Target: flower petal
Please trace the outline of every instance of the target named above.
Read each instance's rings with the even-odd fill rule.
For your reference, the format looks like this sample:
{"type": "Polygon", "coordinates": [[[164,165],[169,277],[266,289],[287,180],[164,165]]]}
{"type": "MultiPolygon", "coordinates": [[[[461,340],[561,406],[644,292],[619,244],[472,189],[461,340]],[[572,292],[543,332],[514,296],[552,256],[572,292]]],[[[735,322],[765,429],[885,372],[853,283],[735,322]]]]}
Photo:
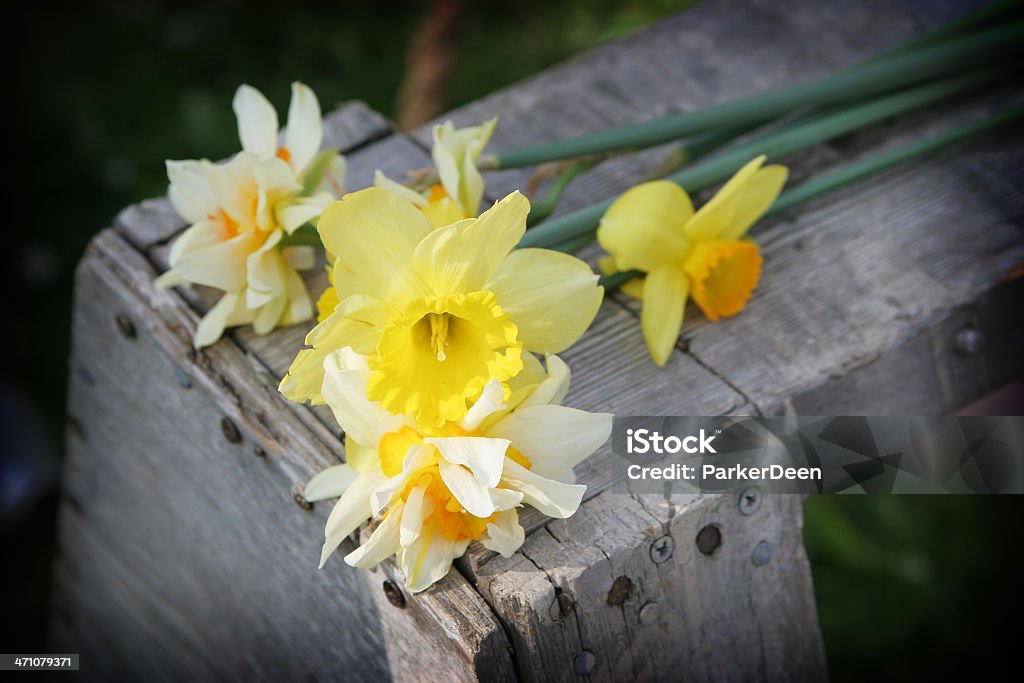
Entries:
{"type": "Polygon", "coordinates": [[[299,82],[293,82],[291,88],[291,99],[289,108],[285,138],[285,146],[290,156],[290,163],[295,172],[301,172],[309,163],[319,150],[322,140],[321,110],[316,95],[309,87],[299,82]]]}
{"type": "Polygon", "coordinates": [[[259,244],[250,232],[232,236],[224,222],[204,220],[190,227],[179,236],[172,247],[169,259],[171,268],[187,281],[229,292],[239,292],[246,286],[246,261],[259,244]]]}
{"type": "Polygon", "coordinates": [[[519,465],[510,459],[506,458],[502,479],[504,485],[525,494],[523,501],[549,517],[566,518],[572,515],[579,507],[586,487],[582,485],[565,484],[542,477],[519,465]]]}
{"type": "Polygon", "coordinates": [[[341,496],[359,474],[345,463],[324,469],[315,475],[307,484],[303,492],[303,497],[309,501],[317,501],[341,496]]]}
{"type": "Polygon", "coordinates": [[[499,513],[494,521],[487,525],[487,531],[481,539],[481,544],[486,548],[497,552],[505,558],[510,558],[522,545],[525,540],[525,530],[519,523],[516,511],[510,510],[499,513]]]}
{"type": "Polygon", "coordinates": [[[345,461],[351,468],[360,473],[378,470],[380,465],[379,453],[376,447],[362,445],[347,434],[345,436],[345,461]]]}
{"type": "Polygon", "coordinates": [[[461,465],[453,464],[443,459],[438,461],[438,466],[441,478],[448,489],[455,498],[471,515],[484,519],[494,513],[496,508],[488,492],[488,488],[481,484],[471,471],[461,465]]]}
{"type": "Polygon", "coordinates": [[[277,146],[276,142],[279,127],[277,113],[271,104],[260,91],[244,83],[237,89],[233,102],[233,109],[237,117],[239,137],[244,151],[253,153],[263,158],[274,157],[277,146]]]}
{"type": "Polygon", "coordinates": [[[686,226],[685,233],[695,240],[701,241],[715,239],[736,239],[744,234],[769,207],[774,201],[786,180],[788,171],[782,166],[771,166],[761,169],[766,157],[762,155],[751,160],[732,176],[714,196],[697,212],[686,226]]]}
{"type": "Polygon", "coordinates": [[[421,279],[429,285],[435,295],[456,294],[481,290],[498,269],[525,232],[526,218],[530,209],[529,201],[519,192],[513,192],[476,219],[469,219],[435,230],[425,237],[416,249],[413,258],[415,268],[421,279]]]}
{"type": "Polygon", "coordinates": [[[682,261],[691,243],[684,233],[684,227],[693,215],[692,203],[686,192],[678,185],[669,181],[652,181],[635,186],[616,199],[603,216],[597,231],[597,239],[601,246],[614,257],[616,265],[622,270],[639,269],[647,272],[666,263],[682,261]]]}
{"type": "Polygon", "coordinates": [[[332,509],[325,526],[325,543],[323,547],[319,566],[322,568],[329,557],[345,538],[363,523],[371,517],[370,500],[372,492],[386,479],[381,473],[366,473],[355,478],[332,509]]]}
{"type": "Polygon", "coordinates": [[[400,545],[404,547],[410,545],[419,537],[425,518],[431,513],[433,506],[432,500],[426,497],[426,486],[417,486],[411,490],[401,511],[401,522],[400,545]]]}
{"type": "Polygon", "coordinates": [[[498,303],[518,327],[520,339],[528,350],[540,353],[558,353],[572,345],[591,324],[600,306],[604,289],[597,284],[597,278],[586,263],[570,255],[549,250],[528,248],[515,250],[507,258],[485,287],[497,295],[498,303]]]}
{"type": "Polygon", "coordinates": [[[673,264],[659,267],[650,272],[645,279],[641,317],[641,325],[644,336],[655,363],[660,366],[665,365],[669,358],[680,334],[689,284],[687,277],[680,266],[673,264]]]}
{"type": "Polygon", "coordinates": [[[402,549],[398,555],[398,563],[406,579],[406,588],[413,593],[421,592],[446,576],[454,559],[462,555],[468,545],[468,541],[457,542],[448,540],[438,533],[434,527],[430,526],[424,532],[411,546],[402,549]]]}
{"type": "Polygon", "coordinates": [[[351,566],[367,569],[371,568],[398,552],[401,548],[399,537],[400,521],[404,518],[403,509],[397,508],[389,512],[389,513],[366,540],[357,548],[344,557],[345,562],[351,566]]]}
{"type": "Polygon", "coordinates": [[[195,348],[199,349],[213,344],[220,339],[224,331],[228,327],[244,324],[251,321],[253,315],[245,306],[244,296],[232,293],[226,293],[208,312],[199,322],[193,340],[195,348]]]}
{"type": "Polygon", "coordinates": [[[427,199],[421,194],[402,184],[387,177],[383,172],[378,169],[374,175],[374,186],[380,188],[387,190],[408,201],[418,207],[424,207],[427,203],[427,199]]]}
{"type": "Polygon", "coordinates": [[[467,437],[428,438],[423,441],[436,447],[445,461],[457,465],[464,465],[472,472],[482,487],[491,488],[497,485],[500,479],[505,456],[509,443],[505,438],[467,437]]]}
{"type": "Polygon", "coordinates": [[[507,439],[532,462],[531,472],[542,477],[555,478],[565,473],[594,452],[606,442],[611,432],[613,415],[606,413],[591,413],[559,405],[538,405],[527,407],[521,407],[504,417],[489,429],[488,435],[507,439]]]}
{"type": "Polygon", "coordinates": [[[466,416],[461,421],[460,426],[465,430],[470,432],[478,429],[485,419],[494,413],[505,409],[504,399],[504,389],[500,381],[492,379],[485,386],[480,396],[470,409],[466,416]]]}
{"type": "Polygon", "coordinates": [[[363,444],[377,444],[385,434],[399,429],[407,422],[404,418],[390,413],[377,403],[372,402],[367,398],[366,389],[370,374],[370,370],[366,368],[348,369],[345,364],[351,361],[345,357],[355,353],[349,348],[328,354],[324,362],[324,373],[322,391],[323,398],[330,408],[341,428],[357,442],[363,444]]]}
{"type": "Polygon", "coordinates": [[[769,165],[758,170],[744,186],[742,198],[738,199],[731,219],[718,233],[716,238],[722,240],[737,240],[744,236],[772,205],[780,194],[788,177],[788,168],[780,165],[769,165]]]}
{"type": "Polygon", "coordinates": [[[210,177],[218,171],[218,167],[206,159],[177,161],[169,160],[165,162],[169,184],[168,197],[181,218],[190,224],[199,222],[218,212],[219,207],[210,184],[210,177]]]}
{"type": "Polygon", "coordinates": [[[431,232],[432,226],[427,218],[412,205],[388,191],[378,188],[369,188],[347,195],[327,208],[319,220],[317,228],[326,249],[336,256],[334,271],[335,288],[349,296],[362,293],[397,304],[423,294],[423,288],[414,275],[412,267],[413,254],[421,240],[431,232]]]}
{"type": "Polygon", "coordinates": [[[537,387],[520,405],[520,409],[525,407],[551,404],[556,405],[560,404],[568,392],[571,378],[571,372],[569,366],[556,355],[552,354],[546,356],[547,376],[537,387]]]}

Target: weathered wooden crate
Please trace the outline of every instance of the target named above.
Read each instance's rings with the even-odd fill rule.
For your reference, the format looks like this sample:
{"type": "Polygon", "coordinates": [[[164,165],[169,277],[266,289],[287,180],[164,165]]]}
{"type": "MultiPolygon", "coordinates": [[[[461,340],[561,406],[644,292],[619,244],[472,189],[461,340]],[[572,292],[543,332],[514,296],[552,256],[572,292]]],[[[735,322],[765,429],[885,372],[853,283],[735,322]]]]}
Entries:
{"type": "MultiPolygon", "coordinates": [[[[203,295],[154,290],[151,280],[164,268],[169,241],[184,227],[163,198],[128,208],[92,242],[77,272],[67,444],[53,626],[56,649],[82,653],[83,676],[316,681],[325,679],[494,680],[814,680],[826,676],[809,569],[801,541],[801,503],[796,496],[767,496],[751,505],[734,496],[631,496],[610,491],[608,447],[577,470],[589,496],[577,515],[565,522],[526,517],[531,532],[521,551],[508,561],[474,546],[444,581],[413,598],[383,569],[364,574],[333,559],[322,572],[315,569],[329,504],[308,505],[297,493],[312,474],[344,457],[330,413],[283,401],[275,388],[307,330],[297,326],[260,338],[241,328],[202,353],[192,350],[191,335],[206,303],[203,295]],[[772,548],[769,561],[751,555],[762,542],[772,548]]],[[[1024,258],[1021,140],[980,141],[850,189],[760,227],[767,268],[761,286],[743,315],[713,324],[692,313],[673,358],[663,370],[651,364],[639,333],[636,305],[617,293],[608,297],[592,330],[565,356],[575,371],[569,405],[619,414],[927,414],[948,412],[1022,373],[1021,275],[1024,258]]],[[[495,150],[682,110],[827,73],[968,9],[955,2],[746,2],[717,0],[452,113],[462,125],[500,114],[495,150]]],[[[428,163],[429,128],[402,136],[361,103],[348,103],[327,118],[327,144],[349,154],[351,188],[367,186],[376,167],[394,177],[428,163]]],[[[792,159],[795,180],[984,111],[1002,96],[997,94],[899,120],[792,159]]],[[[664,148],[610,161],[576,182],[559,211],[619,192],[645,176],[666,154],[664,148]]],[[[524,185],[527,170],[490,175],[491,199],[524,185]]]]}

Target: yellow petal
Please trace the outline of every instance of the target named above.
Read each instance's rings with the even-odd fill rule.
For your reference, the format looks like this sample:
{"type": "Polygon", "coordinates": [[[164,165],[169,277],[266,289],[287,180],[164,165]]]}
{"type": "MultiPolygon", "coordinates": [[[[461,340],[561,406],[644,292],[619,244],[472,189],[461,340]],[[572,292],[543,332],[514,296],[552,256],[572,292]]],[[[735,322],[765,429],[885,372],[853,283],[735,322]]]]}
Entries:
{"type": "Polygon", "coordinates": [[[729,221],[716,236],[717,239],[728,240],[737,240],[743,237],[771,206],[782,191],[788,176],[788,169],[780,165],[771,165],[758,170],[744,186],[742,196],[737,198],[732,216],[729,221]]]}
{"type": "Polygon", "coordinates": [[[644,286],[641,325],[644,336],[655,363],[660,366],[664,365],[668,360],[679,336],[682,324],[688,286],[687,277],[679,266],[671,265],[658,268],[650,272],[645,279],[644,286]]]}
{"type": "Polygon", "coordinates": [[[635,186],[616,199],[602,218],[597,233],[597,238],[602,247],[614,257],[616,265],[623,270],[636,269],[649,271],[663,264],[681,262],[691,244],[682,230],[693,214],[692,204],[686,192],[676,184],[668,181],[654,181],[635,186]]]}
{"type": "Polygon", "coordinates": [[[600,306],[603,296],[603,288],[597,285],[597,278],[586,263],[570,255],[545,249],[517,249],[510,254],[485,288],[497,295],[499,303],[519,328],[519,338],[527,349],[540,353],[559,353],[573,344],[591,324],[600,306]]]}
{"type": "Polygon", "coordinates": [[[476,219],[461,220],[455,224],[435,230],[423,238],[413,254],[414,267],[420,279],[429,285],[436,296],[480,291],[524,234],[526,217],[530,209],[529,201],[520,193],[514,191],[476,219]]]}
{"type": "Polygon", "coordinates": [[[327,250],[336,255],[334,270],[335,286],[347,295],[363,293],[385,300],[407,300],[423,290],[412,270],[412,254],[421,240],[430,233],[433,227],[425,216],[408,202],[383,189],[369,188],[348,195],[328,207],[318,222],[318,231],[327,250]]]}
{"type": "Polygon", "coordinates": [[[698,243],[684,264],[684,269],[690,280],[690,295],[710,320],[736,314],[744,307],[759,279],[763,259],[756,244],[750,241],[711,241],[698,243]]]}

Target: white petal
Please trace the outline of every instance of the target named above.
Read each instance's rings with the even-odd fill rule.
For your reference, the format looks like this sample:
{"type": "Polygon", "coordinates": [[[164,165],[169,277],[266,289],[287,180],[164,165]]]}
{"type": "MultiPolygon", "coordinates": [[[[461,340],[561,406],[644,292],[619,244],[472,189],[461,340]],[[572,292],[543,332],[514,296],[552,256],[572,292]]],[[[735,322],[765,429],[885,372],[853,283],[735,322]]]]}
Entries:
{"type": "Polygon", "coordinates": [[[279,127],[277,114],[273,107],[262,93],[249,85],[243,84],[236,92],[233,102],[233,109],[237,117],[239,137],[244,151],[250,152],[264,158],[274,157],[277,145],[277,136],[279,127]]]}
{"type": "Polygon", "coordinates": [[[433,504],[431,500],[425,497],[426,486],[419,486],[412,489],[405,502],[401,516],[401,524],[400,545],[404,547],[410,545],[419,537],[425,518],[432,512],[433,504]]]}
{"type": "Polygon", "coordinates": [[[390,512],[373,532],[368,539],[344,558],[345,562],[351,566],[370,569],[399,551],[401,547],[399,543],[399,521],[403,516],[403,510],[398,508],[390,512]]]}
{"type": "Polygon", "coordinates": [[[503,402],[504,390],[501,382],[492,379],[485,386],[479,398],[470,409],[461,422],[461,427],[467,431],[475,431],[487,417],[496,412],[507,408],[503,402]]]}
{"type": "Polygon", "coordinates": [[[373,492],[371,496],[371,506],[374,514],[379,514],[390,502],[395,491],[404,484],[408,476],[421,468],[435,464],[434,449],[430,446],[421,444],[410,448],[403,460],[402,472],[382,482],[373,492]]]}
{"type": "Polygon", "coordinates": [[[582,485],[570,485],[544,478],[506,458],[502,482],[506,486],[524,493],[524,501],[546,515],[558,518],[568,518],[579,508],[586,487],[582,485]]]}
{"type": "Polygon", "coordinates": [[[520,492],[502,488],[492,488],[488,492],[496,510],[501,511],[510,510],[518,506],[522,503],[524,495],[520,492]]]}
{"type": "Polygon", "coordinates": [[[521,403],[520,407],[551,404],[559,405],[568,392],[571,378],[569,366],[556,355],[551,354],[546,357],[547,376],[541,384],[521,403]]]}
{"type": "Polygon", "coordinates": [[[449,541],[432,529],[410,546],[400,551],[398,555],[399,564],[406,579],[407,589],[413,593],[420,592],[446,576],[454,559],[462,555],[468,545],[468,541],[457,542],[449,541]]]}
{"type": "Polygon", "coordinates": [[[250,321],[252,317],[251,312],[246,309],[244,297],[237,294],[229,293],[223,296],[214,307],[213,306],[198,324],[193,341],[195,348],[199,349],[213,344],[218,341],[227,327],[243,324],[250,321]]]}
{"type": "Polygon", "coordinates": [[[285,146],[291,157],[290,164],[297,173],[302,171],[318,152],[322,141],[321,109],[315,93],[307,86],[298,82],[293,82],[285,138],[285,146]]]}
{"type": "Polygon", "coordinates": [[[325,174],[318,191],[330,193],[336,199],[341,197],[346,191],[347,165],[346,159],[343,155],[339,154],[332,159],[330,169],[325,174]]]}
{"type": "Polygon", "coordinates": [[[360,444],[376,445],[385,434],[400,429],[406,422],[405,418],[391,414],[378,403],[370,401],[366,395],[370,372],[369,368],[347,369],[345,365],[359,362],[352,357],[359,355],[347,348],[328,355],[324,362],[324,377],[321,393],[342,429],[360,444]]]}
{"type": "Polygon", "coordinates": [[[309,501],[317,501],[341,496],[359,474],[345,463],[322,470],[307,483],[302,496],[309,501]]]}
{"type": "Polygon", "coordinates": [[[481,539],[481,544],[486,548],[497,552],[506,558],[510,558],[522,545],[525,539],[525,529],[519,524],[517,512],[510,510],[498,514],[495,521],[487,525],[487,531],[481,539]]]}
{"type": "Polygon", "coordinates": [[[335,505],[325,525],[326,540],[322,550],[320,564],[321,569],[329,557],[345,538],[363,523],[371,517],[370,504],[371,493],[385,478],[381,473],[375,472],[360,475],[353,481],[335,505]]]}
{"type": "Polygon", "coordinates": [[[275,207],[275,220],[286,232],[290,234],[303,225],[309,223],[314,224],[332,200],[331,194],[325,193],[320,193],[310,197],[301,197],[281,202],[275,207]]]}
{"type": "Polygon", "coordinates": [[[509,445],[509,440],[499,438],[473,437],[447,437],[445,438],[426,438],[425,442],[436,447],[445,461],[457,465],[464,465],[471,471],[482,486],[489,488],[496,486],[501,476],[504,457],[509,445]]]}
{"type": "Polygon", "coordinates": [[[219,171],[215,164],[204,159],[179,161],[169,160],[165,162],[168,179],[170,184],[168,192],[170,201],[183,220],[190,224],[204,220],[218,211],[219,207],[210,182],[210,177],[219,171]]]}
{"type": "Polygon", "coordinates": [[[440,475],[446,486],[455,498],[471,515],[482,518],[488,517],[495,512],[496,508],[487,490],[469,470],[460,465],[453,464],[444,460],[439,460],[438,464],[440,475]]]}
{"type": "Polygon", "coordinates": [[[489,435],[507,439],[532,462],[531,471],[539,476],[552,477],[571,469],[606,442],[611,433],[613,416],[607,413],[591,413],[559,405],[539,405],[528,407],[521,407],[501,419],[488,430],[489,435]]]}

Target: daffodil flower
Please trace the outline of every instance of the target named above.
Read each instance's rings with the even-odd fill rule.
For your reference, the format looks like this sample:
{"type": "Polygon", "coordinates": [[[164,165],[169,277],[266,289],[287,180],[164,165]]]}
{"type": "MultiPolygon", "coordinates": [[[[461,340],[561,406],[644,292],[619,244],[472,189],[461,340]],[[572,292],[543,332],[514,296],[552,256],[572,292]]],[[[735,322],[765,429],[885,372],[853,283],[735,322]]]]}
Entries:
{"type": "Polygon", "coordinates": [[[200,322],[193,342],[198,349],[218,341],[226,327],[250,323],[258,334],[265,334],[279,325],[295,324],[312,318],[312,304],[298,271],[314,267],[314,251],[308,247],[280,247],[282,236],[319,217],[343,182],[344,160],[334,152],[317,153],[322,137],[319,105],[311,90],[295,83],[284,147],[277,148],[277,117],[272,107],[259,92],[248,86],[239,87],[234,103],[243,150],[224,165],[205,161],[167,161],[170,200],[181,217],[191,225],[171,246],[169,271],[156,280],[159,287],[196,284],[221,290],[225,293],[200,322]]]}
{"type": "Polygon", "coordinates": [[[503,383],[521,371],[523,350],[554,354],[567,348],[581,336],[595,316],[604,293],[588,265],[569,255],[542,249],[513,249],[523,235],[530,203],[519,193],[510,194],[476,219],[466,219],[436,230],[424,213],[385,189],[367,188],[330,205],[317,224],[324,247],[335,256],[333,284],[344,296],[334,311],[305,337],[309,348],[300,351],[279,388],[290,400],[322,403],[323,361],[331,352],[348,345],[370,358],[369,397],[394,414],[411,414],[419,423],[438,425],[463,418],[490,379],[503,383]]]}
{"type": "Polygon", "coordinates": [[[443,227],[462,219],[477,217],[484,192],[484,182],[476,163],[487,144],[497,124],[497,117],[480,125],[457,129],[450,120],[433,128],[432,158],[437,170],[439,180],[424,195],[391,179],[378,170],[375,175],[375,186],[388,190],[410,202],[422,210],[436,227],[443,227]]]}
{"type": "Polygon", "coordinates": [[[611,257],[604,265],[603,270],[641,270],[646,275],[628,283],[624,291],[642,299],[641,327],[653,358],[658,365],[666,364],[680,332],[687,298],[692,298],[711,321],[736,314],[744,307],[759,279],[762,261],[758,245],[744,236],[777,198],[787,178],[787,169],[779,165],[762,166],[766,157],[761,156],[744,165],[700,211],[694,211],[690,198],[680,186],[668,181],[647,182],[632,188],[617,199],[603,216],[597,232],[598,241],[611,257]]]}
{"type": "Polygon", "coordinates": [[[525,365],[506,401],[500,382],[491,381],[465,417],[428,430],[418,426],[409,416],[394,415],[366,396],[372,373],[367,358],[346,347],[326,357],[322,394],[346,434],[347,463],[324,470],[309,481],[304,496],[311,501],[340,496],[326,524],[321,567],[346,537],[373,516],[381,520],[367,540],[344,558],[351,565],[368,569],[394,554],[412,592],[424,590],[447,574],[453,560],[463,554],[471,541],[479,540],[483,546],[509,558],[523,543],[526,533],[519,523],[517,507],[527,503],[550,517],[565,518],[577,511],[586,487],[574,484],[573,467],[600,447],[608,438],[612,424],[611,414],[593,414],[559,405],[569,388],[570,370],[557,356],[548,356],[546,372],[534,356],[524,356],[525,365]]]}

